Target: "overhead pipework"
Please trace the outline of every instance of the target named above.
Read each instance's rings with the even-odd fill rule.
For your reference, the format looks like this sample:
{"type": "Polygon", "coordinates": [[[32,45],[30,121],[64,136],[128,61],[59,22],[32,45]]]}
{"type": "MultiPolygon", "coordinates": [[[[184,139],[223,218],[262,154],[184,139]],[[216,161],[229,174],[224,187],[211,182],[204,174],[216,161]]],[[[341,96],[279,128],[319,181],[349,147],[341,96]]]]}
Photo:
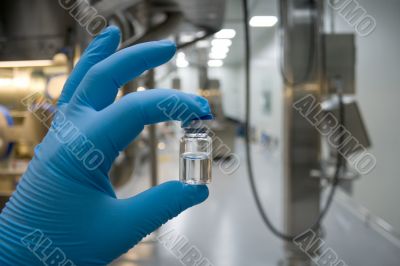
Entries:
{"type": "Polygon", "coordinates": [[[222,26],[224,18],[225,6],[225,0],[207,0],[203,1],[189,0],[157,0],[149,1],[127,0],[109,1],[104,0],[93,3],[96,10],[102,15],[112,24],[119,26],[122,30],[123,38],[121,47],[126,47],[136,43],[164,38],[173,35],[178,41],[180,33],[193,35],[193,39],[187,42],[178,42],[177,46],[179,47],[194,43],[196,41],[212,34],[219,30],[222,26]]]}
{"type": "Polygon", "coordinates": [[[33,0],[29,1],[23,0],[3,0],[0,4],[0,61],[52,59],[55,54],[59,52],[64,48],[72,46],[72,37],[75,23],[70,15],[58,5],[58,1],[48,0],[33,0]]]}

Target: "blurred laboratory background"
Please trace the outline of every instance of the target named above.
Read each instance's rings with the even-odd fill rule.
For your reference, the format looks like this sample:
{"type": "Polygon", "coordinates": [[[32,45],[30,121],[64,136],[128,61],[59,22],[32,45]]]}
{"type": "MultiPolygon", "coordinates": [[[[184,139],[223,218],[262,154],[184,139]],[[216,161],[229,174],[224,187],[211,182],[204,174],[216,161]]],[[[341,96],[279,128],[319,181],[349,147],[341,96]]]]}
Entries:
{"type": "MultiPolygon", "coordinates": [[[[213,138],[212,182],[209,186],[210,196],[206,202],[185,212],[162,227],[114,262],[112,266],[171,266],[180,265],[215,266],[318,265],[391,266],[400,265],[400,172],[399,168],[400,126],[396,122],[400,113],[400,54],[398,50],[400,39],[400,0],[117,0],[67,1],[40,0],[1,0],[0,5],[0,209],[4,206],[33,155],[34,148],[46,134],[50,121],[43,123],[36,118],[39,112],[55,112],[55,105],[68,75],[87,45],[103,24],[101,19],[122,29],[120,49],[145,41],[168,39],[177,42],[177,54],[169,63],[145,73],[120,89],[119,98],[129,93],[156,88],[171,88],[204,96],[209,100],[215,119],[207,123],[213,138]],[[35,92],[42,96],[27,105],[24,99],[35,92]]],[[[116,160],[109,175],[119,198],[129,197],[157,184],[179,178],[179,140],[182,135],[180,123],[172,121],[148,127],[116,160]]]]}

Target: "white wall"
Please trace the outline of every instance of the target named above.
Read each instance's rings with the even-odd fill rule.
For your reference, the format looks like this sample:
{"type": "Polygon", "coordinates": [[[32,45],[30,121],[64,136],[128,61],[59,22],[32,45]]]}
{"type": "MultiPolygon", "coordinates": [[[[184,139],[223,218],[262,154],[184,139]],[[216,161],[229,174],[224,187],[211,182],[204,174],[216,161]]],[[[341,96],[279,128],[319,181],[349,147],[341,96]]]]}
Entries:
{"type": "MultiPolygon", "coordinates": [[[[279,72],[279,61],[278,38],[276,29],[272,29],[264,34],[257,33],[258,38],[253,41],[252,50],[251,73],[251,123],[258,131],[262,130],[277,137],[281,135],[282,97],[283,87],[279,72]],[[265,109],[266,100],[265,93],[271,94],[271,111],[265,109]]],[[[213,69],[209,71],[210,78],[218,78],[221,83],[221,89],[224,95],[223,102],[223,107],[226,115],[237,119],[243,121],[245,117],[245,100],[244,77],[244,64],[239,64],[226,65],[222,68],[213,69]]]]}
{"type": "MultiPolygon", "coordinates": [[[[400,232],[400,212],[398,206],[400,199],[400,176],[398,151],[400,150],[400,127],[398,122],[400,111],[400,54],[399,49],[400,45],[400,0],[385,0],[381,1],[371,0],[358,0],[359,4],[372,16],[376,19],[377,26],[374,32],[369,36],[361,37],[356,34],[357,63],[356,67],[357,83],[357,99],[373,144],[371,151],[377,158],[377,166],[373,172],[354,183],[354,198],[375,214],[381,217],[391,224],[400,232]]],[[[340,15],[336,13],[335,20],[336,32],[355,32],[340,15]]]]}

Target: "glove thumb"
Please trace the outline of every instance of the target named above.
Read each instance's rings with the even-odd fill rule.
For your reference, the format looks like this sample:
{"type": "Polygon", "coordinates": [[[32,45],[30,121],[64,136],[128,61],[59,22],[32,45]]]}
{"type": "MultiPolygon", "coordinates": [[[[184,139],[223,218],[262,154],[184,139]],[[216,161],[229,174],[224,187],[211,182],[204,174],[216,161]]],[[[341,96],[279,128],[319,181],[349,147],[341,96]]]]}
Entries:
{"type": "Polygon", "coordinates": [[[152,188],[136,196],[126,200],[126,211],[131,214],[131,223],[143,229],[144,236],[152,232],[162,225],[188,208],[203,202],[207,198],[209,193],[206,185],[190,185],[175,181],[171,181],[152,188]]]}
{"type": "Polygon", "coordinates": [[[203,185],[189,185],[176,181],[170,181],[150,189],[131,198],[122,200],[118,200],[117,206],[110,208],[108,213],[110,218],[109,223],[106,227],[111,228],[109,240],[116,245],[109,245],[107,250],[110,256],[114,258],[122,253],[127,251],[146,236],[154,231],[162,225],[188,208],[203,202],[208,197],[209,193],[207,186],[203,185]]]}

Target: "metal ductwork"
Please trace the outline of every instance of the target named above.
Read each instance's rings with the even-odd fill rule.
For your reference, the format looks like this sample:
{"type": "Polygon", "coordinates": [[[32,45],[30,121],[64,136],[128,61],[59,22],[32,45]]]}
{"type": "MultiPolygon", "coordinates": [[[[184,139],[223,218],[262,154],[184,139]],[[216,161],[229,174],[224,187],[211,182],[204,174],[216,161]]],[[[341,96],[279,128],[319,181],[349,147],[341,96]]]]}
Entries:
{"type": "Polygon", "coordinates": [[[0,61],[17,60],[27,60],[50,59],[69,43],[69,36],[73,30],[74,22],[70,15],[58,5],[58,1],[50,0],[3,0],[0,4],[0,61]]]}
{"type": "Polygon", "coordinates": [[[197,33],[202,32],[201,36],[195,36],[200,38],[217,31],[222,27],[225,10],[225,0],[208,0],[204,1],[190,0],[155,0],[151,1],[125,0],[118,0],[112,2],[105,0],[95,2],[94,6],[99,13],[104,16],[113,24],[115,24],[122,29],[123,39],[123,46],[128,46],[140,42],[164,38],[171,35],[178,35],[179,32],[190,33],[197,33]]]}
{"type": "MultiPolygon", "coordinates": [[[[203,1],[191,0],[155,0],[151,1],[129,0],[118,0],[114,1],[102,0],[89,1],[99,14],[105,17],[111,24],[115,24],[121,28],[123,35],[123,40],[129,40],[124,46],[131,45],[138,42],[164,38],[171,35],[176,35],[180,32],[193,33],[203,32],[203,36],[214,32],[220,29],[223,23],[225,8],[225,0],[207,0],[203,1]]],[[[5,0],[0,3],[0,61],[17,60],[26,60],[49,59],[65,47],[73,44],[72,33],[76,27],[82,45],[86,45],[91,36],[79,27],[70,14],[60,6],[58,1],[50,0],[5,0]]],[[[77,1],[77,5],[85,5],[77,1]]]]}

